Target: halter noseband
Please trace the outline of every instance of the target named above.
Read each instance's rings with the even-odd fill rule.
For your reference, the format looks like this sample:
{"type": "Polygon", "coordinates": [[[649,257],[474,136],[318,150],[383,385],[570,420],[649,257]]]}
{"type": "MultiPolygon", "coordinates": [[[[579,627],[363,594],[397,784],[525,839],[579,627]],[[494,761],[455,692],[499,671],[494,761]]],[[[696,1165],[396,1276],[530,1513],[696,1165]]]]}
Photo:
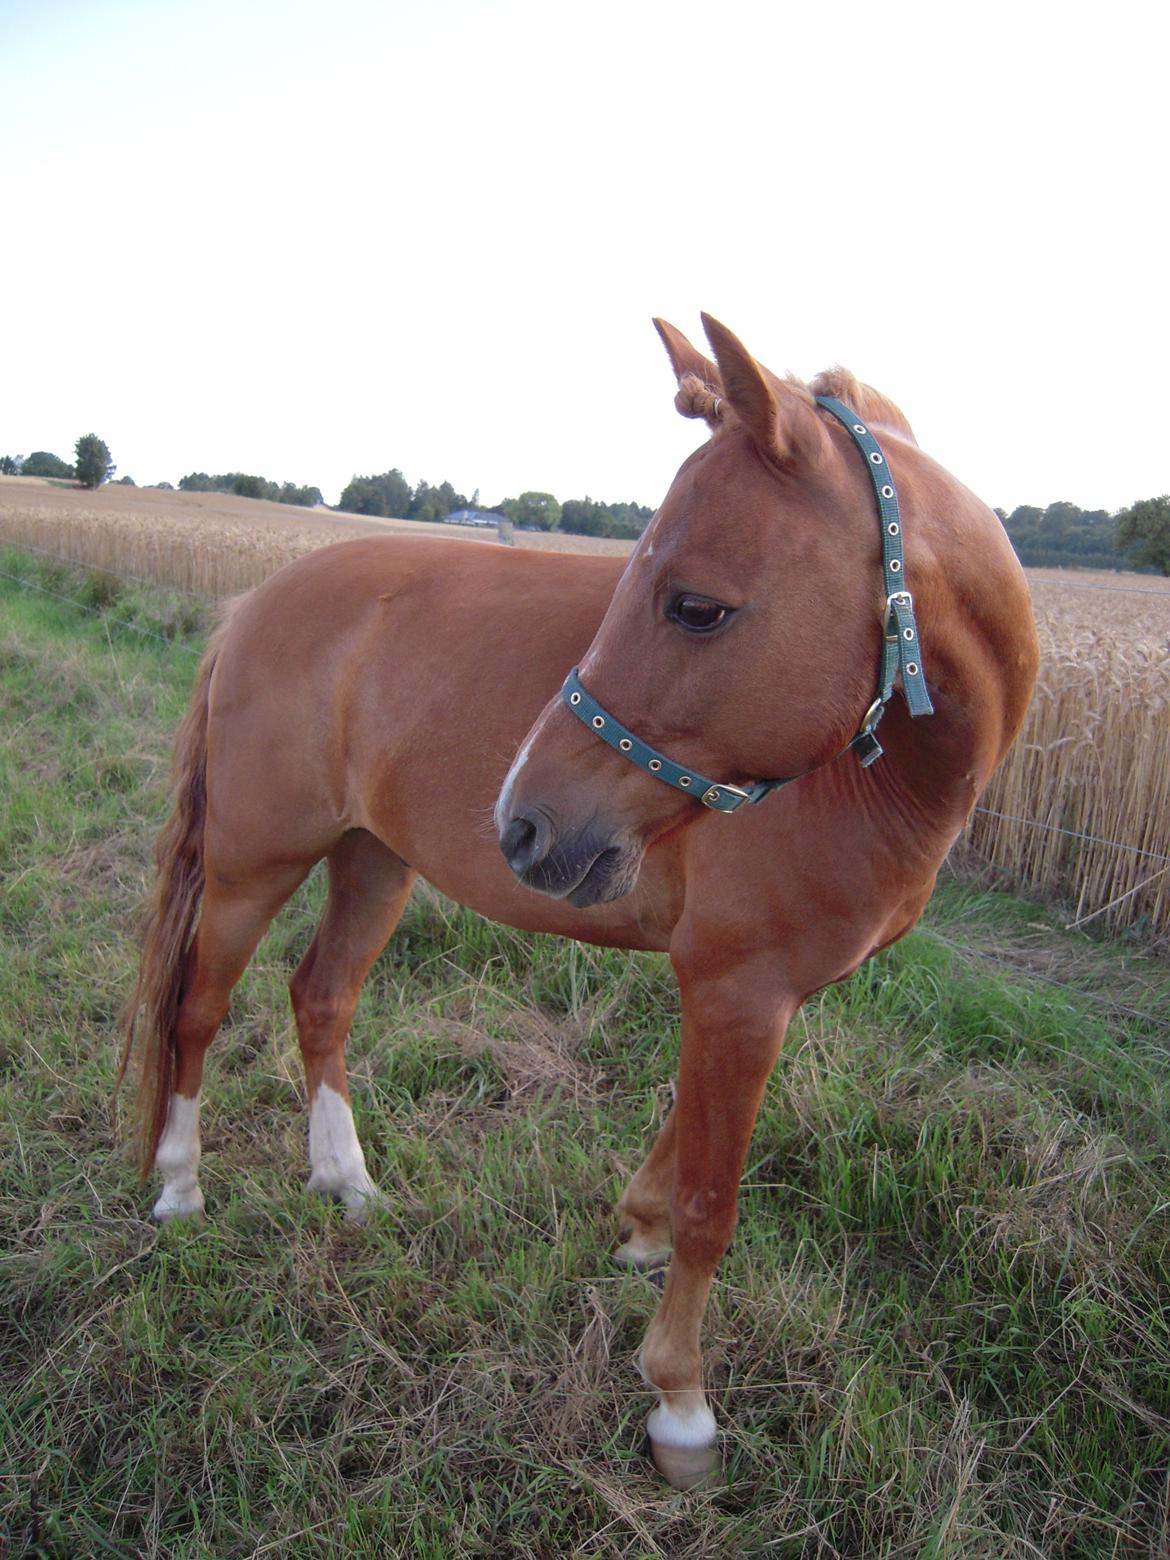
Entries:
{"type": "MultiPolygon", "coordinates": [[[[874,491],[882,533],[884,591],[886,603],[881,663],[876,697],[864,716],[857,733],[841,752],[855,751],[863,768],[872,764],[884,752],[874,733],[893,694],[896,675],[900,672],[902,691],[912,718],[934,713],[922,668],[912,597],[906,586],[899,503],[882,447],[860,418],[843,403],[829,396],[818,396],[816,402],[842,424],[864,456],[874,491]]],[[[621,724],[587,692],[574,667],[562,687],[562,698],[570,711],[616,751],[656,779],[694,797],[711,810],[730,814],[746,803],[756,804],[774,791],[814,771],[810,769],[794,776],[761,780],[742,787],[712,780],[672,761],[621,724]]]]}

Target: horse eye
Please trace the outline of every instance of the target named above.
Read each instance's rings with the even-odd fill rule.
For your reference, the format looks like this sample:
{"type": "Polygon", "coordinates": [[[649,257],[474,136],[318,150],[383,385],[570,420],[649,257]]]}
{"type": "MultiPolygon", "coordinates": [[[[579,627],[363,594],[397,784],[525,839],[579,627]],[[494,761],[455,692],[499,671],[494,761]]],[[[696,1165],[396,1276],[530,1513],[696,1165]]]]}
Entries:
{"type": "Polygon", "coordinates": [[[668,616],[683,628],[696,633],[710,632],[722,624],[727,618],[732,610],[715,601],[697,595],[683,594],[673,598],[668,607],[668,616]]]}

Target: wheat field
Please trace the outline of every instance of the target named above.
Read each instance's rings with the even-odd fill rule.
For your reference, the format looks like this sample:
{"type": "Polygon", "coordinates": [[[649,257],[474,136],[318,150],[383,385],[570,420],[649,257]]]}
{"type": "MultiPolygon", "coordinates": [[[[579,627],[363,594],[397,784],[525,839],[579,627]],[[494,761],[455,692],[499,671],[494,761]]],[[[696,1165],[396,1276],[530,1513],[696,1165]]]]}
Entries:
{"type": "Polygon", "coordinates": [[[1041,669],[1034,698],[1020,738],[988,790],[967,834],[976,852],[1026,884],[1071,904],[1070,925],[1099,920],[1117,927],[1135,927],[1160,939],[1170,932],[1170,579],[1087,571],[1031,570],[1029,574],[1042,652],[1041,669]]]}
{"type": "MultiPolygon", "coordinates": [[[[1089,571],[1029,570],[1043,656],[1038,688],[1021,737],[987,793],[965,836],[965,847],[1014,879],[1070,905],[1070,923],[1132,927],[1159,940],[1170,932],[1170,579],[1089,571]]],[[[436,535],[460,543],[499,544],[495,531],[333,514],[220,494],[199,494],[113,486],[87,492],[30,478],[0,478],[0,542],[51,554],[120,577],[220,598],[250,587],[289,559],[334,541],[375,532],[436,535]]],[[[630,542],[548,533],[517,533],[515,546],[621,555],[630,551],[630,542]]]]}
{"type": "MultiPolygon", "coordinates": [[[[451,540],[498,544],[496,530],[399,520],[377,520],[320,509],[312,510],[218,493],[191,493],[111,485],[90,491],[52,485],[37,478],[0,477],[0,541],[38,549],[113,574],[167,587],[220,597],[251,588],[289,559],[330,543],[376,532],[441,536],[451,540]]],[[[606,539],[528,532],[515,534],[515,545],[543,549],[626,554],[632,543],[606,539]]]]}

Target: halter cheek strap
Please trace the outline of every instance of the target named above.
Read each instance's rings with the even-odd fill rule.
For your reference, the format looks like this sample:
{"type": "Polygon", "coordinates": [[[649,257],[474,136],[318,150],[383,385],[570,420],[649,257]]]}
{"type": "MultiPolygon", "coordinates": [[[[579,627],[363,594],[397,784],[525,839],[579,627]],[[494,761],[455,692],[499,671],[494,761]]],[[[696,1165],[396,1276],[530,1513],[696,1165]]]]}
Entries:
{"type": "MultiPolygon", "coordinates": [[[[855,751],[863,768],[872,764],[884,752],[875,732],[893,695],[897,674],[910,715],[915,718],[934,713],[922,667],[913,602],[905,578],[900,512],[896,491],[880,444],[858,416],[842,402],[822,395],[816,402],[842,424],[866,459],[881,525],[884,589],[886,601],[878,691],[856,734],[841,752],[855,751]]],[[[586,691],[574,667],[563,685],[562,697],[568,709],[616,751],[650,775],[677,790],[695,797],[711,810],[730,814],[745,804],[753,804],[823,765],[794,776],[761,780],[742,787],[710,779],[667,758],[620,723],[586,691]]]]}

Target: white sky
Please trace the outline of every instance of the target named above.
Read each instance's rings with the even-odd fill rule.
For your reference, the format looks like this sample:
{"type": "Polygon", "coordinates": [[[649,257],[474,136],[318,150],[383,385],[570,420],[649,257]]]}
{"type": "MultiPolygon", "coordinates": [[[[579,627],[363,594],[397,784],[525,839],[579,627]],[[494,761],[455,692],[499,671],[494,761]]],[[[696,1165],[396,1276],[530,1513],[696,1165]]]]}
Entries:
{"type": "Polygon", "coordinates": [[[77,436],[93,429],[138,483],[234,468],[320,486],[331,503],[350,476],[393,467],[495,501],[526,488],[656,504],[703,428],[675,416],[671,371],[648,321],[660,313],[698,340],[700,308],[719,316],[773,369],[807,376],[838,360],[902,404],[923,445],[992,504],[1069,500],[1112,509],[1170,489],[1166,228],[1166,7],[1149,4],[741,3],[418,0],[0,0],[0,454],[47,448],[70,460],[77,436]]]}

